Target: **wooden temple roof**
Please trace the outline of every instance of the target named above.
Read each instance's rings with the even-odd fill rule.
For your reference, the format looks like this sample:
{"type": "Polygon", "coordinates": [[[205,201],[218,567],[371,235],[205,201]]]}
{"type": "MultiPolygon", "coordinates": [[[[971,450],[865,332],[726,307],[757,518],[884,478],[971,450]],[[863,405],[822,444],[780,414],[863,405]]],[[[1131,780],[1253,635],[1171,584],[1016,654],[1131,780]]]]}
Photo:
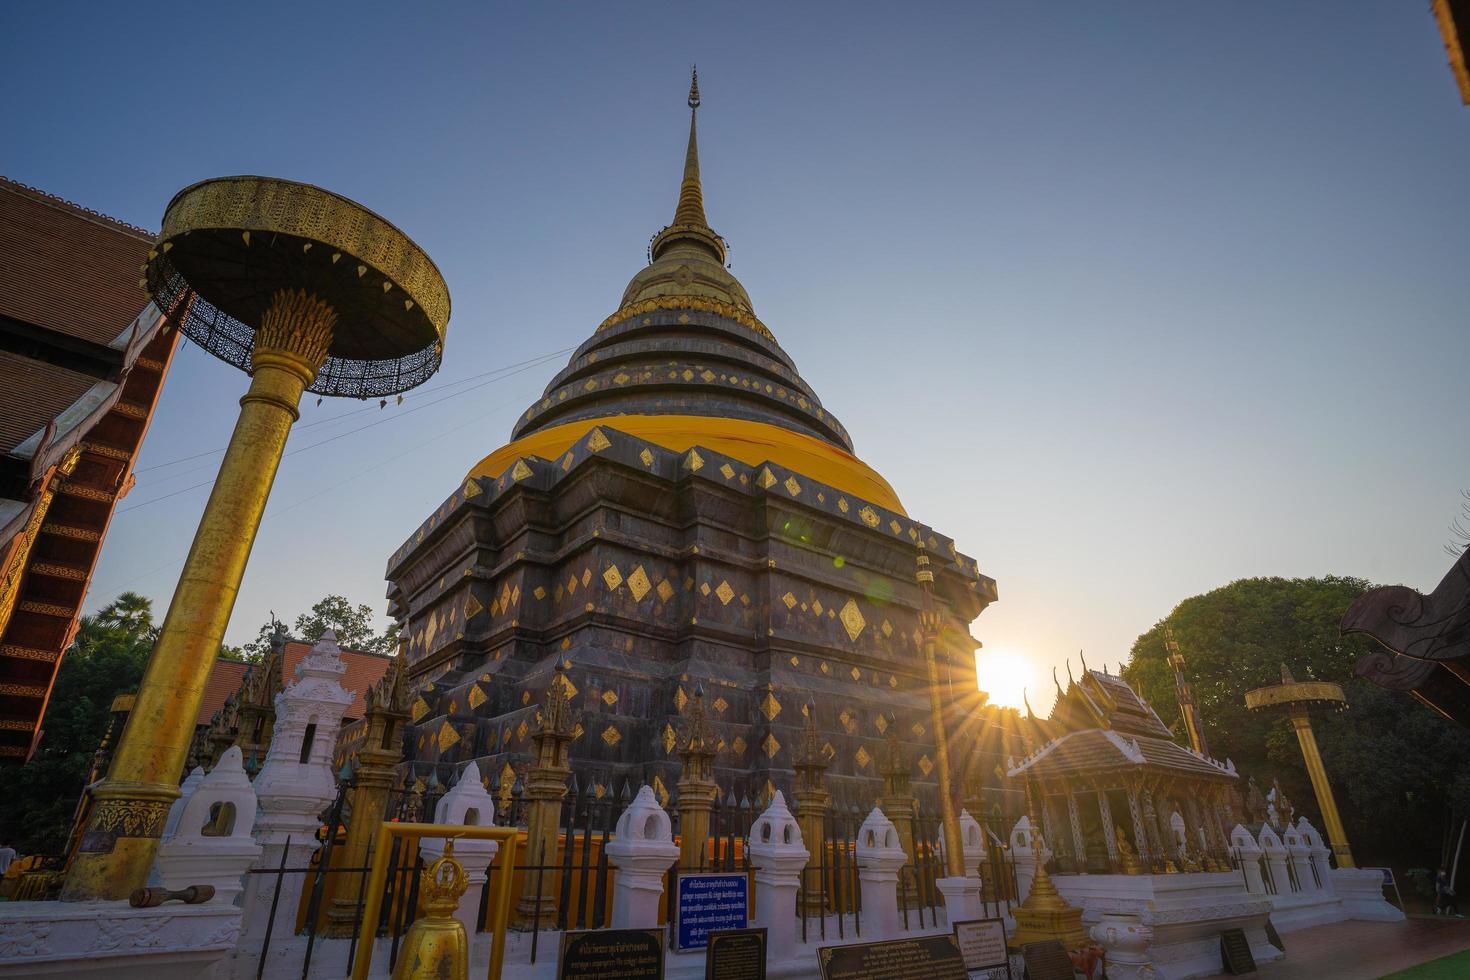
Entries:
{"type": "Polygon", "coordinates": [[[0,762],[23,763],[34,751],[59,662],[74,633],[86,591],[116,503],[132,485],[132,469],[167,373],[178,336],[138,289],[138,271],[150,248],[151,233],[7,179],[0,177],[0,762]]]}
{"type": "Polygon", "coordinates": [[[1065,777],[1070,778],[1132,770],[1175,773],[1198,778],[1237,779],[1234,768],[1198,754],[1172,741],[1172,733],[1154,710],[1122,677],[1104,671],[1085,670],[1080,680],[1070,680],[1066,690],[1060,692],[1048,719],[1036,723],[1039,730],[1052,737],[1031,755],[1008,768],[1007,776],[1065,777]]]}

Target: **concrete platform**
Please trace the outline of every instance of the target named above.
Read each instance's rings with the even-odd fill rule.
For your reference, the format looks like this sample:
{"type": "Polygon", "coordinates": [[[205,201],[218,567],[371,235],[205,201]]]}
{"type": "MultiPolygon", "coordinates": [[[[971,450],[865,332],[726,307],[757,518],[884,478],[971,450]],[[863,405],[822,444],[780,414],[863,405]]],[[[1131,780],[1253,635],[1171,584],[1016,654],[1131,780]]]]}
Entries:
{"type": "MultiPolygon", "coordinates": [[[[1470,948],[1470,919],[1452,919],[1440,917],[1412,917],[1400,922],[1376,922],[1348,921],[1302,929],[1282,936],[1287,948],[1285,959],[1277,962],[1261,964],[1256,975],[1263,980],[1317,980],[1328,977],[1338,980],[1375,980],[1388,974],[1470,948]]],[[[1209,980],[1226,980],[1227,974],[1220,974],[1209,980]]]]}

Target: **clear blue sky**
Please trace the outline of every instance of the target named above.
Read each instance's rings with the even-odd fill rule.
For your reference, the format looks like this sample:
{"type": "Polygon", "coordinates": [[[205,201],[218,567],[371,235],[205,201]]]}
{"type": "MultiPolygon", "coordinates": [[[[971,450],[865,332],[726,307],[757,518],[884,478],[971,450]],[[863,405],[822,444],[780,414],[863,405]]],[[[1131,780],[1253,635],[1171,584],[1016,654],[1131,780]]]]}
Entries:
{"type": "MultiPolygon", "coordinates": [[[[154,228],[174,191],[206,176],[259,172],[318,183],[365,203],[405,229],[438,260],[454,298],[444,372],[402,405],[298,430],[290,449],[386,420],[284,461],[228,637],[246,640],[271,608],[287,619],[330,591],[383,608],[385,557],[507,432],[562,359],[406,415],[449,383],[580,343],[611,310],[674,206],[685,131],[688,63],[700,64],[702,157],[707,207],[761,316],[914,516],[950,534],[999,581],[1001,600],[973,625],[986,647],[1030,653],[1043,671],[1084,647],[1091,663],[1114,662],[1180,599],[1242,576],[1347,574],[1429,588],[1450,563],[1441,548],[1469,469],[1464,374],[1470,359],[1470,126],[1424,3],[832,4],[689,4],[7,4],[0,36],[0,76],[6,90],[0,172],[132,222],[154,228]]],[[[246,379],[190,347],[178,356],[141,461],[138,486],[120,507],[96,574],[89,609],[128,587],[167,602],[207,491],[149,500],[211,478],[218,456],[160,469],[157,464],[224,446],[246,379]]],[[[357,402],[305,406],[304,424],[361,410],[357,402]]]]}

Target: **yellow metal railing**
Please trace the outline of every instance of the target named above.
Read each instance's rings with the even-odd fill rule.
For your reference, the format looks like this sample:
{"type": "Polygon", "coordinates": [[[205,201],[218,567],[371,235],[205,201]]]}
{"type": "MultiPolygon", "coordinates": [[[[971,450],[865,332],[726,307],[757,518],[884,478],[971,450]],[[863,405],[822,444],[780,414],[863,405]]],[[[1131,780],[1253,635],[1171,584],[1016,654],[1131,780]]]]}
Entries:
{"type": "Polygon", "coordinates": [[[359,932],[361,936],[351,974],[352,980],[367,980],[387,876],[388,853],[393,839],[418,840],[423,838],[490,839],[500,843],[493,867],[500,868],[485,924],[486,931],[493,933],[491,953],[487,975],[488,980],[499,980],[503,964],[509,916],[512,907],[515,859],[521,831],[513,827],[477,826],[384,822],[380,826],[375,838],[365,906],[359,932]]]}

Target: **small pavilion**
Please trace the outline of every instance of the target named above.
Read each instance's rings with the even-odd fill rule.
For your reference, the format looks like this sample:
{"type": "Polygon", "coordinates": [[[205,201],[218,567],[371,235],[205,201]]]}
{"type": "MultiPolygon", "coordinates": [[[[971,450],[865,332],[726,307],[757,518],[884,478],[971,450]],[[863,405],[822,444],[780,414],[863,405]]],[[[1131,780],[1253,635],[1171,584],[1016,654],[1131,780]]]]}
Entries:
{"type": "Polygon", "coordinates": [[[1053,852],[1058,873],[1163,873],[1228,869],[1228,836],[1224,825],[1232,793],[1239,780],[1232,763],[1222,763],[1172,741],[1171,732],[1150,705],[1120,677],[1104,671],[1085,669],[1080,680],[1071,679],[1065,692],[1058,684],[1058,698],[1047,720],[1033,718],[1044,743],[1022,761],[1009,760],[1008,777],[1029,781],[1036,795],[1044,835],[1053,852]]]}

